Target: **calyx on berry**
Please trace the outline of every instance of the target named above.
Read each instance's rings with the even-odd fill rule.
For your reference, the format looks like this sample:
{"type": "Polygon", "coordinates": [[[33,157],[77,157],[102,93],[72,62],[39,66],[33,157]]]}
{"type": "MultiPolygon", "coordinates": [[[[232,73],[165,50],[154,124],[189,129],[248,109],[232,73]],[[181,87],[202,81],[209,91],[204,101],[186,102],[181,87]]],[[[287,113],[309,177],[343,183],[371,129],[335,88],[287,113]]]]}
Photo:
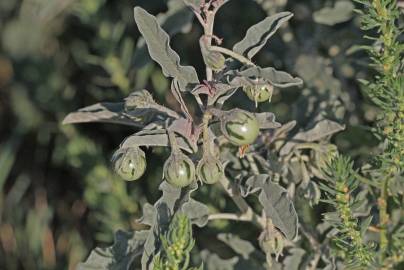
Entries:
{"type": "Polygon", "coordinates": [[[259,133],[259,123],[255,116],[251,113],[243,110],[238,109],[234,109],[225,113],[221,118],[221,130],[224,136],[232,143],[239,146],[251,144],[255,141],[259,133]]]}
{"type": "Polygon", "coordinates": [[[116,173],[122,178],[127,181],[132,181],[137,180],[144,174],[146,167],[146,160],[144,151],[137,147],[132,147],[128,148],[122,148],[117,150],[114,154],[112,158],[113,166],[116,173]]]}

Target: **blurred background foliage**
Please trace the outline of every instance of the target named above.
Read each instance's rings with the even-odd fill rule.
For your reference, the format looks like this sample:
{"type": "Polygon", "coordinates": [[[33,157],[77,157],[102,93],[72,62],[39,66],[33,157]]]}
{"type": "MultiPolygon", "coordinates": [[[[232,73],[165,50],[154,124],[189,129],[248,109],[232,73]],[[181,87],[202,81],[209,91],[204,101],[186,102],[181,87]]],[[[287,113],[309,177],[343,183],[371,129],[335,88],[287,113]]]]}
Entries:
{"type": "MultiPolygon", "coordinates": [[[[146,202],[154,202],[159,196],[157,189],[161,176],[162,164],[168,152],[162,149],[148,150],[148,168],[142,180],[135,183],[125,183],[111,171],[109,159],[123,138],[133,133],[134,129],[105,124],[61,125],[61,121],[67,113],[100,101],[119,101],[132,91],[144,88],[151,90],[158,101],[176,107],[175,101],[168,90],[169,82],[163,76],[159,68],[148,58],[133,19],[133,7],[138,4],[153,14],[163,13],[160,18],[172,35],[182,32],[174,37],[172,46],[181,56],[183,62],[193,65],[204,75],[197,41],[203,31],[186,10],[182,22],[170,21],[169,12],[177,12],[176,0],[121,0],[0,0],[0,269],[74,269],[76,264],[87,256],[90,249],[99,244],[111,242],[116,229],[136,229],[139,225],[135,220],[141,216],[141,205],[146,202]]],[[[366,55],[354,47],[364,43],[357,18],[349,7],[335,14],[336,2],[351,2],[326,0],[232,0],[218,15],[215,33],[224,40],[224,46],[230,46],[240,39],[249,26],[276,12],[288,10],[296,14],[291,22],[279,31],[255,60],[259,63],[269,64],[301,77],[305,82],[305,87],[276,91],[271,103],[260,105],[259,109],[273,111],[281,123],[296,119],[300,128],[308,127],[320,111],[331,118],[347,125],[347,129],[334,138],[339,149],[358,159],[365,160],[377,144],[368,129],[379,112],[362,94],[357,79],[370,77],[366,55]]],[[[217,232],[225,229],[239,232],[242,236],[251,237],[244,224],[231,224],[225,221],[211,223],[196,235],[198,244],[217,251],[221,246],[214,239],[217,232]]],[[[234,207],[221,192],[214,190],[218,194],[208,194],[217,198],[210,207],[225,208],[234,207]]],[[[232,104],[246,108],[255,106],[240,92],[232,98],[232,104]]],[[[204,186],[196,196],[204,196],[209,192],[204,186]]]]}

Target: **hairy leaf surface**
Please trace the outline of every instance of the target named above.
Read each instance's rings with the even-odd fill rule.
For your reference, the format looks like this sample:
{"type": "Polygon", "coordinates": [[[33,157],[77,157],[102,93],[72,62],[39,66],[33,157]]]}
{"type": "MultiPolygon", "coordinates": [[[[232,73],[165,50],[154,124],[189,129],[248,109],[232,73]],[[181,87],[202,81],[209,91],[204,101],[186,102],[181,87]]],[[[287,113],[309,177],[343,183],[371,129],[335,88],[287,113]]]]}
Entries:
{"type": "Polygon", "coordinates": [[[258,198],[268,218],[271,218],[274,225],[285,235],[287,239],[292,240],[297,236],[298,224],[298,217],[292,201],[288,196],[286,189],[275,183],[270,181],[270,176],[263,174],[249,177],[241,191],[243,196],[246,196],[252,193],[258,192],[258,198]]]}
{"type": "Polygon", "coordinates": [[[180,59],[177,53],[169,45],[170,40],[168,35],[159,25],[155,17],[140,7],[135,7],[134,11],[136,23],[146,42],[151,58],[159,63],[165,76],[175,78],[178,80],[181,90],[185,91],[189,84],[196,84],[199,82],[197,74],[195,70],[192,66],[180,66],[180,59]]]}
{"type": "Polygon", "coordinates": [[[289,12],[282,12],[269,17],[252,26],[248,29],[246,34],[244,38],[239,42],[233,46],[233,51],[246,56],[251,59],[266,43],[271,36],[274,35],[277,30],[282,24],[290,19],[294,15],[289,12]]]}

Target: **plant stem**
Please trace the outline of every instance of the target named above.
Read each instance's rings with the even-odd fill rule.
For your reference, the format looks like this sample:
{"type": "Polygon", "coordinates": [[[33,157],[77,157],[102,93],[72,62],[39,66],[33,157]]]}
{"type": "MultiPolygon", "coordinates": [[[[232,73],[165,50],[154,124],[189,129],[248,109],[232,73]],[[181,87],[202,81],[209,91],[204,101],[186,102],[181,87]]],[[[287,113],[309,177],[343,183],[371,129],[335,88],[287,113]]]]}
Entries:
{"type": "Polygon", "coordinates": [[[216,51],[227,55],[239,61],[240,62],[250,66],[256,66],[252,61],[245,57],[233,51],[226,48],[221,47],[217,46],[209,46],[208,48],[213,51],[216,51]]]}
{"type": "Polygon", "coordinates": [[[248,211],[242,214],[226,213],[218,213],[209,215],[208,220],[229,220],[240,221],[251,222],[262,228],[261,222],[259,221],[250,208],[248,211]]]}
{"type": "MultiPolygon", "coordinates": [[[[207,47],[210,47],[212,42],[213,30],[215,15],[216,14],[211,11],[208,11],[206,20],[206,24],[204,28],[204,32],[206,37],[206,43],[207,47]]],[[[207,81],[211,81],[213,77],[213,71],[210,67],[206,66],[206,75],[207,81]]]]}

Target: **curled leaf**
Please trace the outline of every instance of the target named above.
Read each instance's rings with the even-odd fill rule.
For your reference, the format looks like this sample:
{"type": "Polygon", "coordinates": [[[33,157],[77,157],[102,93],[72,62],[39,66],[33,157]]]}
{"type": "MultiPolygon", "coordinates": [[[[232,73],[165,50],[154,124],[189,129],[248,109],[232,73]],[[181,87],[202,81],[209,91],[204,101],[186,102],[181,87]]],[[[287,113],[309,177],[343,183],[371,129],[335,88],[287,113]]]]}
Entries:
{"type": "Polygon", "coordinates": [[[244,197],[252,193],[258,192],[258,198],[265,211],[266,216],[271,219],[275,227],[276,227],[285,235],[287,239],[292,240],[297,236],[298,224],[298,217],[292,201],[289,197],[286,189],[271,181],[269,175],[262,174],[260,175],[253,176],[248,179],[242,188],[241,192],[244,197]]]}
{"type": "Polygon", "coordinates": [[[184,91],[188,89],[190,85],[199,83],[198,77],[195,69],[191,66],[180,66],[180,59],[177,53],[170,47],[169,43],[170,41],[169,36],[161,27],[158,23],[155,17],[140,7],[135,7],[134,14],[136,23],[146,42],[151,58],[159,63],[165,76],[175,78],[178,80],[181,90],[184,91]]]}
{"type": "Polygon", "coordinates": [[[239,42],[233,46],[233,51],[243,55],[247,55],[251,59],[266,43],[270,37],[274,35],[277,30],[282,24],[290,19],[294,15],[289,12],[282,12],[269,17],[252,26],[248,29],[246,34],[244,38],[239,42]]]}
{"type": "Polygon", "coordinates": [[[353,3],[351,1],[347,1],[343,0],[345,1],[338,1],[336,2],[334,7],[325,7],[315,12],[314,11],[313,17],[314,21],[318,23],[327,25],[331,26],[340,23],[345,22],[349,20],[353,17],[354,7],[353,3]]]}

